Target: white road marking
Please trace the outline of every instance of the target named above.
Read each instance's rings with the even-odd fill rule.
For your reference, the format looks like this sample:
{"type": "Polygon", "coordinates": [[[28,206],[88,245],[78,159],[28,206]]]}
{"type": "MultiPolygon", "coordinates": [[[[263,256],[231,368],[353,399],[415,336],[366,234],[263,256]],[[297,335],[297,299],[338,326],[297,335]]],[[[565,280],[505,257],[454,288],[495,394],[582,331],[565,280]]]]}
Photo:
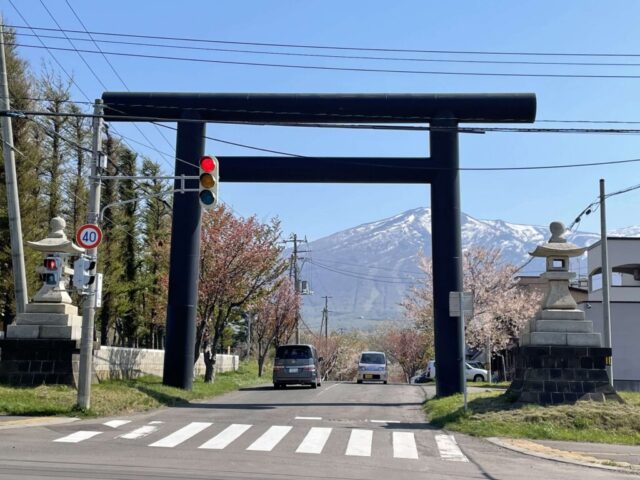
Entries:
{"type": "Polygon", "coordinates": [[[157,441],[149,445],[151,447],[163,447],[170,448],[180,444],[204,430],[213,424],[212,423],[204,422],[193,422],[178,430],[164,438],[157,441]]]}
{"type": "Polygon", "coordinates": [[[300,453],[320,454],[322,451],[331,433],[332,428],[325,428],[315,427],[310,429],[310,430],[295,452],[300,453]]]}
{"type": "Polygon", "coordinates": [[[130,420],[112,420],[104,423],[102,423],[106,426],[108,426],[114,429],[131,422],[130,420]]]}
{"type": "Polygon", "coordinates": [[[295,419],[298,420],[322,420],[322,417],[318,417],[300,416],[296,416],[295,419]]]}
{"type": "Polygon", "coordinates": [[[288,433],[293,428],[290,426],[271,426],[266,432],[247,448],[247,450],[258,451],[271,451],[288,433]]]}
{"type": "Polygon", "coordinates": [[[116,438],[132,439],[136,439],[145,437],[158,430],[158,427],[154,425],[147,425],[142,427],[141,427],[130,432],[119,436],[116,438]]]}
{"type": "Polygon", "coordinates": [[[337,384],[332,385],[321,390],[317,395],[318,396],[322,395],[333,388],[334,388],[341,384],[339,383],[335,383],[337,384]]]}
{"type": "Polygon", "coordinates": [[[418,459],[418,453],[414,433],[410,432],[393,432],[393,454],[394,458],[418,459]]]}
{"type": "Polygon", "coordinates": [[[401,423],[400,421],[396,420],[368,420],[372,423],[401,423]]]}
{"type": "Polygon", "coordinates": [[[232,424],[217,435],[212,438],[199,447],[201,449],[223,449],[238,438],[253,425],[239,424],[232,424]]]}
{"type": "Polygon", "coordinates": [[[371,456],[371,451],[373,432],[372,430],[364,430],[354,429],[351,433],[345,455],[354,456],[371,456]]]}
{"type": "Polygon", "coordinates": [[[439,435],[435,435],[435,438],[440,455],[442,459],[447,460],[453,461],[468,462],[467,458],[462,452],[457,444],[455,438],[451,435],[446,435],[443,434],[439,435]]]}
{"type": "Polygon", "coordinates": [[[162,424],[165,422],[161,421],[152,421],[148,423],[151,425],[158,424],[162,424]]]}
{"type": "Polygon", "coordinates": [[[91,438],[103,432],[95,431],[79,431],[64,437],[54,440],[54,442],[73,443],[77,443],[91,438]]]}

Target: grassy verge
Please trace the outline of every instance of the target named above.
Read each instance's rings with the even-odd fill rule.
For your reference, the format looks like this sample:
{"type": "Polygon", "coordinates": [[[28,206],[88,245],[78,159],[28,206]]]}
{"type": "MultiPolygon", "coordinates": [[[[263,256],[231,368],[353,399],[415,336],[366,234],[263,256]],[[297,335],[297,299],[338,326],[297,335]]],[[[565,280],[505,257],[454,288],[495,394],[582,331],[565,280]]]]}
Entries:
{"type": "Polygon", "coordinates": [[[425,402],[424,409],[431,423],[438,427],[482,437],[496,436],[518,438],[561,440],[640,445],[640,393],[624,392],[620,394],[625,400],[627,404],[587,402],[578,402],[574,405],[542,406],[513,404],[505,394],[499,391],[488,391],[468,395],[468,410],[465,414],[462,408],[462,395],[440,398],[434,398],[425,402]]]}
{"type": "Polygon", "coordinates": [[[492,388],[505,389],[505,390],[509,387],[510,383],[511,382],[491,382],[493,383],[485,382],[468,382],[467,385],[469,387],[492,388]]]}
{"type": "Polygon", "coordinates": [[[132,380],[115,380],[102,382],[92,387],[92,408],[88,411],[76,410],[76,390],[68,386],[41,386],[32,388],[0,386],[0,414],[17,415],[61,415],[84,416],[105,416],[143,411],[164,406],[172,406],[193,400],[211,397],[233,391],[243,387],[266,382],[268,377],[257,377],[257,365],[253,363],[242,363],[237,372],[222,373],[217,375],[214,383],[204,383],[201,378],[194,381],[193,390],[187,391],[162,385],[160,377],[147,376],[132,380]]]}

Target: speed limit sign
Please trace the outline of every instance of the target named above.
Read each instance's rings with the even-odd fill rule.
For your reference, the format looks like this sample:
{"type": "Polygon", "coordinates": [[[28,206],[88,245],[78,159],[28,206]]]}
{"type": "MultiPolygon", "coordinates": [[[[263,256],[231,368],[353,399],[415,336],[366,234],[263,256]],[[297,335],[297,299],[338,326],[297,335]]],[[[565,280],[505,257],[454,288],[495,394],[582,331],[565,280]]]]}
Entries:
{"type": "Polygon", "coordinates": [[[76,233],[76,243],[80,246],[86,249],[92,249],[98,247],[101,242],[102,238],[102,231],[97,225],[93,224],[85,224],[78,229],[76,233]]]}

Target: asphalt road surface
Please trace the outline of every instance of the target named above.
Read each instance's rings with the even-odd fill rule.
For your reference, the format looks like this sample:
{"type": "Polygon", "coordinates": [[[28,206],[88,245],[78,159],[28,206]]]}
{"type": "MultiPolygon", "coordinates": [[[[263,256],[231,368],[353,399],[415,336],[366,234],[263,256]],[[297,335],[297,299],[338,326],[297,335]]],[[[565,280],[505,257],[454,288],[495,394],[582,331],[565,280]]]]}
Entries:
{"type": "Polygon", "coordinates": [[[426,394],[433,394],[432,386],[326,383],[319,389],[289,387],[282,391],[269,387],[249,388],[208,401],[131,416],[79,421],[61,425],[0,430],[0,479],[110,479],[159,479],[367,479],[372,480],[435,479],[489,479],[548,480],[573,478],[590,479],[628,479],[629,475],[571,465],[530,457],[502,449],[483,440],[439,430],[426,423],[420,406],[426,394]]]}

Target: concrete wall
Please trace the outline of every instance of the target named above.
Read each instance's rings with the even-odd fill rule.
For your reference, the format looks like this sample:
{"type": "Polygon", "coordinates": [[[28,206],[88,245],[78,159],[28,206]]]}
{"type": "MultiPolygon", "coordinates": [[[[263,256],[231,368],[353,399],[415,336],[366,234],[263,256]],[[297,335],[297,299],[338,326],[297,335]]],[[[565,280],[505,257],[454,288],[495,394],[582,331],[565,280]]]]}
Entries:
{"type": "MultiPolygon", "coordinates": [[[[99,350],[95,350],[93,362],[94,371],[99,379],[120,378],[133,378],[141,375],[150,374],[162,376],[164,359],[164,350],[143,349],[101,346],[99,350]]],[[[235,355],[218,355],[216,357],[216,372],[225,372],[237,370],[239,365],[239,357],[235,355]]],[[[194,375],[204,375],[205,367],[202,354],[194,367],[194,375]]]]}
{"type": "MultiPolygon", "coordinates": [[[[614,386],[621,390],[631,390],[640,391],[640,302],[611,302],[610,306],[611,314],[611,331],[614,386]]],[[[601,333],[604,342],[602,302],[589,301],[590,308],[586,308],[587,303],[583,303],[578,306],[585,311],[587,320],[593,320],[594,332],[601,333]]]]}

